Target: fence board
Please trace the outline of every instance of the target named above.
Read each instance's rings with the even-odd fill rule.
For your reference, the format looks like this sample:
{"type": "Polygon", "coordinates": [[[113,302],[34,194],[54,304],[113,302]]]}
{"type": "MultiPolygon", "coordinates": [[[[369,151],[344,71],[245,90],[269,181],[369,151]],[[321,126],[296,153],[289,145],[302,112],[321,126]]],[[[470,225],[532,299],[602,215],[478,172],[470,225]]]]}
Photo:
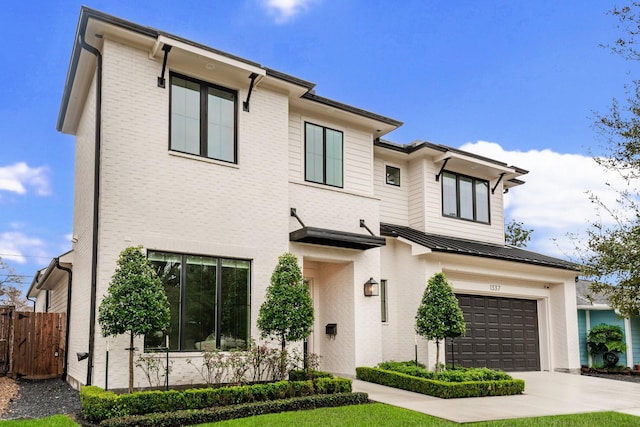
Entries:
{"type": "Polygon", "coordinates": [[[11,336],[12,328],[12,319],[14,311],[14,306],[4,306],[0,308],[0,374],[6,374],[10,368],[10,354],[12,338],[11,336]]]}

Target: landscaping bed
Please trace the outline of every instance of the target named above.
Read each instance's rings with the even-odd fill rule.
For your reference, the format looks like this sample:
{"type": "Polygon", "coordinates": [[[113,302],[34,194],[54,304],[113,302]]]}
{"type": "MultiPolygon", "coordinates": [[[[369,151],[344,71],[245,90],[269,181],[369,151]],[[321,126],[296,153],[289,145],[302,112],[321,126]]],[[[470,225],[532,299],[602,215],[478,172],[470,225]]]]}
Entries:
{"type": "Polygon", "coordinates": [[[80,392],[83,414],[87,420],[109,426],[136,425],[185,425],[189,419],[195,423],[255,415],[257,413],[270,413],[282,411],[364,403],[368,402],[367,395],[362,393],[352,393],[352,380],[320,375],[312,379],[295,381],[281,381],[249,385],[201,388],[184,390],[155,391],[144,391],[127,394],[118,394],[93,386],[83,387],[80,392]]]}
{"type": "Polygon", "coordinates": [[[411,362],[385,362],[375,368],[363,367],[356,368],[356,375],[358,379],[383,385],[442,398],[452,398],[498,396],[521,394],[524,390],[524,380],[514,379],[504,372],[491,370],[486,368],[470,369],[458,368],[437,373],[427,370],[422,366],[417,366],[411,362]]]}

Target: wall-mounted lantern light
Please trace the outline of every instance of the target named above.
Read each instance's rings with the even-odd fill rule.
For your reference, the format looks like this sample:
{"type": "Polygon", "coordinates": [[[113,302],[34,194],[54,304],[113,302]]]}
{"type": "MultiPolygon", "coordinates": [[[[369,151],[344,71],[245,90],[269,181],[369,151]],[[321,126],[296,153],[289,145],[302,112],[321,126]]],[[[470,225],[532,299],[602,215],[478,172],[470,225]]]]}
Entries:
{"type": "Polygon", "coordinates": [[[368,281],[364,283],[364,296],[378,296],[379,294],[379,286],[378,282],[373,279],[373,277],[371,277],[368,281]]]}
{"type": "Polygon", "coordinates": [[[78,352],[76,353],[77,357],[77,360],[80,361],[84,360],[88,358],[89,354],[88,352],[78,352]]]}

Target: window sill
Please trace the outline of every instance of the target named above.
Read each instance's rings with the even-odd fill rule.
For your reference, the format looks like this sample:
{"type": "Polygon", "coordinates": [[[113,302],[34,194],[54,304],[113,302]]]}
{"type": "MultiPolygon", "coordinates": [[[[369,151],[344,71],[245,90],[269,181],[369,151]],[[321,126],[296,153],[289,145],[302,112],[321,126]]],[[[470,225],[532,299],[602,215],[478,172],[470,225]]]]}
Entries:
{"type": "Polygon", "coordinates": [[[368,198],[374,200],[380,200],[380,197],[376,196],[372,194],[366,194],[349,190],[347,190],[343,187],[337,187],[305,181],[293,180],[290,179],[288,183],[302,186],[326,190],[338,193],[348,194],[360,197],[368,198]]]}
{"type": "Polygon", "coordinates": [[[174,151],[169,150],[168,152],[170,156],[172,156],[184,158],[203,162],[231,168],[235,169],[239,169],[239,165],[235,163],[231,163],[213,159],[195,155],[174,151]]]}

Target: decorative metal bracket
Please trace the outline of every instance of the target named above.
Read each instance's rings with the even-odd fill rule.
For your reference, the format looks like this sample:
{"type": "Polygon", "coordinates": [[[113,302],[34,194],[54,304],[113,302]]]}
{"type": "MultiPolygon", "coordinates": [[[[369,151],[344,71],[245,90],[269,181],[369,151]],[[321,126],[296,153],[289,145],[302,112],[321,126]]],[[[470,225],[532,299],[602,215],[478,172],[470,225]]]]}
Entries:
{"type": "Polygon", "coordinates": [[[507,173],[501,173],[493,188],[491,189],[491,193],[494,194],[499,184],[502,180],[504,176],[507,173]]]}
{"type": "Polygon", "coordinates": [[[368,227],[365,223],[365,221],[364,219],[360,219],[360,226],[361,228],[365,228],[372,236],[376,236],[377,237],[368,227]]]}
{"type": "Polygon", "coordinates": [[[438,174],[435,175],[435,181],[438,182],[440,181],[440,178],[447,164],[447,163],[450,159],[450,157],[446,157],[448,158],[445,158],[443,163],[438,173],[438,174]]]}
{"type": "Polygon", "coordinates": [[[247,96],[247,98],[243,103],[243,111],[248,112],[250,111],[250,107],[249,103],[252,92],[254,86],[255,80],[258,76],[258,74],[254,73],[250,73],[252,74],[248,77],[252,80],[251,81],[249,89],[247,96]]]}
{"type": "Polygon", "coordinates": [[[296,212],[296,208],[290,208],[290,216],[295,217],[299,223],[300,223],[303,228],[306,227],[305,225],[297,214],[296,212]]]}
{"type": "Polygon", "coordinates": [[[162,50],[165,52],[164,56],[162,69],[161,76],[158,77],[158,81],[157,83],[158,87],[163,88],[167,87],[166,86],[165,77],[166,66],[168,55],[172,48],[172,46],[167,44],[163,44],[162,50]]]}

